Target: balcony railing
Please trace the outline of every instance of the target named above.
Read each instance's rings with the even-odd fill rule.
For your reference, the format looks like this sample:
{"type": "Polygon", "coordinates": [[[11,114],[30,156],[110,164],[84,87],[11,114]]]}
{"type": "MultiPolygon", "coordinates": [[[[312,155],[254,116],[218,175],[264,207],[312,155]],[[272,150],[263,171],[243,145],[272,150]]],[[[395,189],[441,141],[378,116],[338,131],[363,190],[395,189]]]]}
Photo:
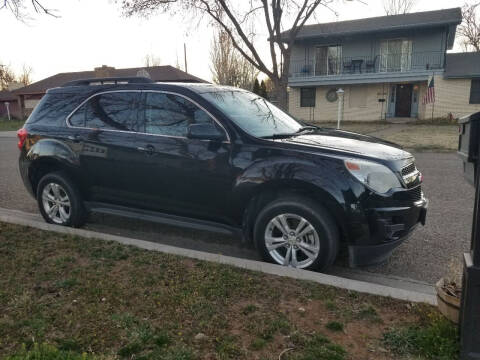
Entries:
{"type": "Polygon", "coordinates": [[[417,53],[405,53],[385,54],[373,56],[333,57],[332,56],[319,58],[310,62],[306,61],[292,62],[290,69],[290,77],[321,77],[360,74],[383,73],[391,73],[421,71],[439,69],[443,68],[444,52],[419,52],[417,53]]]}

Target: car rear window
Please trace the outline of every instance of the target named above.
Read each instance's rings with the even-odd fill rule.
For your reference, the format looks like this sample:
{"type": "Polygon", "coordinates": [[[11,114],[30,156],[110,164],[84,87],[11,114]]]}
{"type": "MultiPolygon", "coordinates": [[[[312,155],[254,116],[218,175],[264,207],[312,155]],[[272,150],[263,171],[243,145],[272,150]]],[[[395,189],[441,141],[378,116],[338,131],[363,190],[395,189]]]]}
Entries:
{"type": "Polygon", "coordinates": [[[26,124],[37,124],[51,126],[57,126],[64,122],[67,116],[80,104],[81,100],[80,96],[78,94],[64,93],[47,93],[41,100],[29,117],[26,124]]]}

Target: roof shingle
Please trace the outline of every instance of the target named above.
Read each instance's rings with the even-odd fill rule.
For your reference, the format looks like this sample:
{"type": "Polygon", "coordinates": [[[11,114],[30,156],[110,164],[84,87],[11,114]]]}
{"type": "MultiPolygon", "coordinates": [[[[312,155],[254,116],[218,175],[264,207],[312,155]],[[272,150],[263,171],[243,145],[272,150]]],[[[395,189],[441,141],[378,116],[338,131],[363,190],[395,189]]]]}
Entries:
{"type": "MultiPolygon", "coordinates": [[[[165,66],[156,66],[147,68],[143,67],[137,68],[132,68],[118,69],[110,68],[109,76],[114,77],[137,77],[139,72],[147,71],[153,81],[160,82],[206,82],[206,81],[169,65],[165,66]]],[[[45,93],[48,89],[61,86],[66,83],[71,81],[97,77],[95,71],[84,71],[78,72],[60,73],[31,84],[25,87],[13,91],[13,93],[17,95],[28,94],[38,94],[45,93]]]]}
{"type": "MultiPolygon", "coordinates": [[[[419,12],[406,14],[376,17],[346,21],[306,25],[298,33],[297,39],[303,39],[311,37],[319,37],[340,36],[382,31],[388,31],[415,28],[421,28],[448,25],[459,25],[462,20],[462,14],[460,8],[447,9],[423,12],[419,12]]],[[[287,30],[281,34],[286,35],[289,31],[287,30]]]]}
{"type": "Polygon", "coordinates": [[[466,53],[449,53],[446,55],[445,78],[473,78],[480,77],[480,52],[468,52],[466,53]]]}
{"type": "Polygon", "coordinates": [[[1,90],[0,93],[0,101],[3,102],[16,101],[17,99],[15,95],[10,91],[6,90],[1,90]]]}

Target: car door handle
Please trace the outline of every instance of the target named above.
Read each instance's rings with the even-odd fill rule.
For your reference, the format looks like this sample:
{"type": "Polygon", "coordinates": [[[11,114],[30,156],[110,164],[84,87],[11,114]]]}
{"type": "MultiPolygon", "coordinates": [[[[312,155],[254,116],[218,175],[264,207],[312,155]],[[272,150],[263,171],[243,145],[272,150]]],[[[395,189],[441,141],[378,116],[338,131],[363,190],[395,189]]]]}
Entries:
{"type": "Polygon", "coordinates": [[[148,145],[144,147],[139,146],[138,148],[137,146],[137,150],[146,153],[148,155],[153,155],[155,151],[155,150],[154,146],[150,145],[148,145]]]}
{"type": "Polygon", "coordinates": [[[80,142],[81,141],[81,137],[78,135],[69,135],[67,138],[72,141],[76,143],[80,142]]]}

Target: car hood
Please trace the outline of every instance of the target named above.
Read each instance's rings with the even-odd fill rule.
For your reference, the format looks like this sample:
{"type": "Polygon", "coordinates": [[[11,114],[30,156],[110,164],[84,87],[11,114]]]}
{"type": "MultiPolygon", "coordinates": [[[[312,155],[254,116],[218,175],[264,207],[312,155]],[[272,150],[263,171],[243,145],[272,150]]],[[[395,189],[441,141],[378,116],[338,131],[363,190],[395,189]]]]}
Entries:
{"type": "Polygon", "coordinates": [[[413,157],[411,154],[401,149],[399,145],[370,136],[340,130],[330,129],[327,130],[323,129],[314,132],[282,139],[276,141],[284,143],[302,145],[316,148],[327,149],[349,153],[353,155],[358,155],[387,160],[399,160],[413,157]]]}

